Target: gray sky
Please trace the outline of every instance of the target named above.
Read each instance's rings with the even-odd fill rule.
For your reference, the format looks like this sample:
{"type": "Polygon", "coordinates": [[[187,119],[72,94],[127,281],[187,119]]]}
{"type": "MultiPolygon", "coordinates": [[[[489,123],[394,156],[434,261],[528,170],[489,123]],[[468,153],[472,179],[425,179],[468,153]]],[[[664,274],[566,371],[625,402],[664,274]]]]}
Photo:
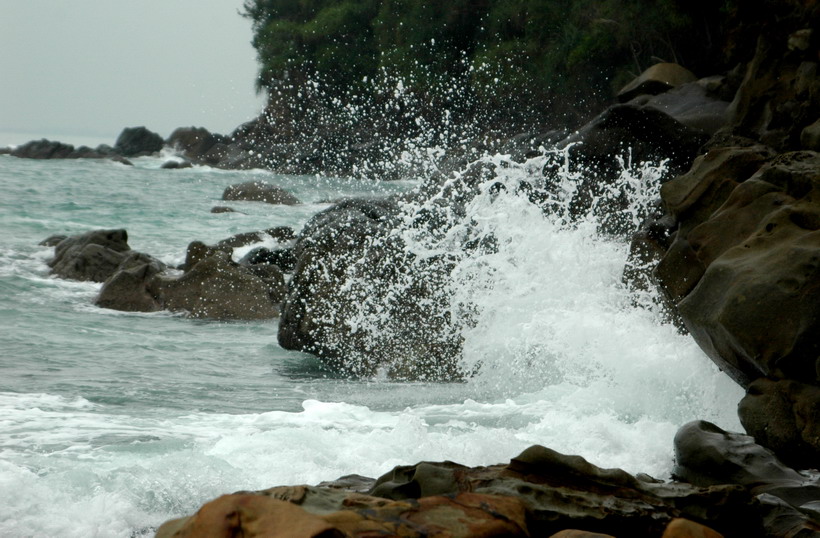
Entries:
{"type": "Polygon", "coordinates": [[[251,44],[251,23],[237,14],[243,0],[0,0],[0,146],[44,137],[72,143],[101,142],[112,144],[123,127],[143,125],[165,137],[178,126],[203,126],[214,132],[227,133],[262,110],[263,98],[255,94],[256,56],[251,44]]]}

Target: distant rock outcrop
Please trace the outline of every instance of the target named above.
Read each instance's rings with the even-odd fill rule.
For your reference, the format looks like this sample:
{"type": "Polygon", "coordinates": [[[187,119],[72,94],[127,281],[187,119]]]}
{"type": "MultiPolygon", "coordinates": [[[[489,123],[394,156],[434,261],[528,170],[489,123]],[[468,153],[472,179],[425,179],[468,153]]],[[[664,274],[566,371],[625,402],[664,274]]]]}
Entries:
{"type": "Polygon", "coordinates": [[[159,152],[164,147],[164,141],[161,136],[156,133],[149,130],[145,126],[125,128],[118,137],[115,143],[114,150],[119,154],[126,157],[137,157],[147,155],[159,152]]]}

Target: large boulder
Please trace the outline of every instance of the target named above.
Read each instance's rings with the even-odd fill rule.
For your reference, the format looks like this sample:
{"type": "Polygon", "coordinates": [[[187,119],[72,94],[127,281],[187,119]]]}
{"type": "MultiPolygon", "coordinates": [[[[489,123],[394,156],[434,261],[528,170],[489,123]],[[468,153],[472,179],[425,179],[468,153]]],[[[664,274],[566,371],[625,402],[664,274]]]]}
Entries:
{"type": "Polygon", "coordinates": [[[145,126],[124,128],[116,140],[114,149],[118,153],[126,157],[135,157],[153,154],[160,151],[164,145],[164,141],[162,137],[156,133],[149,130],[145,126]]]}
{"type": "Polygon", "coordinates": [[[230,201],[256,201],[265,202],[271,204],[296,205],[300,203],[297,198],[283,189],[263,181],[250,181],[242,183],[228,186],[223,192],[222,199],[230,201]]]}
{"type": "Polygon", "coordinates": [[[148,289],[152,279],[166,268],[164,264],[139,253],[131,253],[135,255],[124,261],[118,268],[104,283],[94,302],[99,307],[122,311],[135,312],[151,312],[161,310],[162,306],[161,301],[148,289]]]}
{"type": "Polygon", "coordinates": [[[678,302],[678,309],[694,338],[712,359],[744,386],[759,377],[770,376],[818,384],[820,378],[820,249],[820,154],[808,152],[782,154],[764,166],[754,175],[736,187],[723,205],[707,220],[692,229],[685,238],[694,256],[693,262],[703,266],[703,274],[688,294],[678,302]]]}
{"type": "Polygon", "coordinates": [[[383,200],[349,200],[341,202],[317,215],[306,224],[297,241],[294,251],[297,262],[284,305],[279,330],[279,343],[285,348],[315,353],[329,366],[353,375],[372,375],[381,370],[391,377],[406,379],[451,379],[462,375],[456,364],[460,346],[458,332],[451,327],[446,288],[451,268],[443,257],[421,258],[408,251],[399,236],[390,233],[398,208],[396,200],[383,200]]]}

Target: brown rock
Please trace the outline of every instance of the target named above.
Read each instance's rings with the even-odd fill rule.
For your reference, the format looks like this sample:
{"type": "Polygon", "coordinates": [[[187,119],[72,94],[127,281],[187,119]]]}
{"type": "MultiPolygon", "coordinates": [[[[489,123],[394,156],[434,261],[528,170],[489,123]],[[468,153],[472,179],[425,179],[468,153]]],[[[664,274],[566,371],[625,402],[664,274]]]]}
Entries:
{"type": "Polygon", "coordinates": [[[550,538],[616,538],[613,536],[608,534],[604,534],[575,529],[568,529],[566,530],[560,531],[550,536],[550,538]]]}
{"type": "Polygon", "coordinates": [[[663,533],[662,538],[723,538],[723,535],[704,525],[682,518],[676,518],[671,521],[663,533]]]}
{"type": "Polygon", "coordinates": [[[618,92],[617,97],[620,102],[626,102],[641,94],[657,95],[680,85],[698,80],[696,76],[689,70],[675,63],[658,63],[647,69],[618,92]]]}

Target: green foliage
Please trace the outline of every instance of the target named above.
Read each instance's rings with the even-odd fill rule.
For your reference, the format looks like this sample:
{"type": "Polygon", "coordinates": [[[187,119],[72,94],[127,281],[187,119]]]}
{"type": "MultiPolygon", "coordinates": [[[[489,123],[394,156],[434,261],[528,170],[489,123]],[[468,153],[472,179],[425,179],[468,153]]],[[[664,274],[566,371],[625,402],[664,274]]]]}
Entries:
{"type": "Polygon", "coordinates": [[[323,83],[322,95],[348,99],[350,95],[367,96],[378,101],[385,87],[372,84],[374,79],[387,76],[402,80],[404,87],[431,110],[445,109],[456,114],[483,114],[487,121],[506,121],[517,124],[542,122],[567,110],[570,103],[583,115],[584,105],[593,110],[612,97],[616,89],[657,61],[676,61],[695,71],[719,68],[720,56],[713,53],[729,1],[708,2],[701,0],[455,0],[432,2],[424,0],[245,0],[245,15],[254,22],[254,44],[260,59],[259,88],[281,93],[285,87],[296,91],[309,80],[323,83]]]}

